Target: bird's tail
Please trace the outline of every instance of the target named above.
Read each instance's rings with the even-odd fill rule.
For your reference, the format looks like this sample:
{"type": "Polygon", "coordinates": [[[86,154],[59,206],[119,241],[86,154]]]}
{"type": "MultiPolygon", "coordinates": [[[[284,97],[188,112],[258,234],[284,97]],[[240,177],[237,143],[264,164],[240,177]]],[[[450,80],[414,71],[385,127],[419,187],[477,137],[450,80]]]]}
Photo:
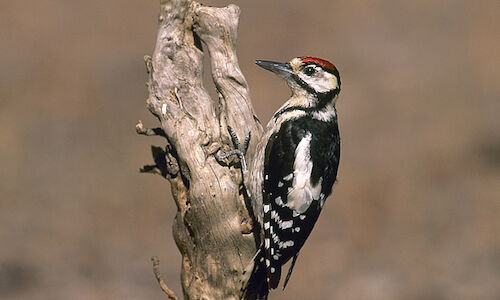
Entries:
{"type": "Polygon", "coordinates": [[[242,292],[242,299],[247,300],[267,300],[269,292],[268,284],[267,279],[267,271],[266,266],[264,262],[264,251],[258,250],[253,260],[253,267],[251,271],[250,277],[246,286],[242,292]]]}

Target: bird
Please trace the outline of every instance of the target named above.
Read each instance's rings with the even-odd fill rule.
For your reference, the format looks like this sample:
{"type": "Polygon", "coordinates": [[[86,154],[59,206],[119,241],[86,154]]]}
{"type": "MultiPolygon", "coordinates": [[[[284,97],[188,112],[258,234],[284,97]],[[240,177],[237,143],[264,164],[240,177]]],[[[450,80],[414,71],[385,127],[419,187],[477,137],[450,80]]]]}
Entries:
{"type": "Polygon", "coordinates": [[[269,289],[275,289],[280,282],[282,265],[292,259],[292,263],[284,282],[283,290],[287,284],[300,251],[311,232],[319,216],[326,199],[331,193],[333,184],[336,180],[340,157],[340,140],[336,104],[340,91],[341,82],[339,72],[335,66],[327,60],[310,56],[301,56],[284,63],[261,60],[256,61],[257,65],[274,73],[285,80],[291,91],[291,96],[275,113],[267,125],[263,136],[258,144],[255,156],[249,170],[251,179],[248,187],[251,191],[253,210],[259,223],[262,227],[264,239],[260,250],[261,254],[258,263],[265,264],[266,274],[269,289]]]}
{"type": "MultiPolygon", "coordinates": [[[[336,180],[340,157],[340,138],[337,113],[335,105],[339,95],[341,83],[338,69],[327,60],[311,56],[301,56],[284,63],[262,60],[255,61],[258,66],[274,73],[283,79],[291,90],[291,96],[274,114],[268,123],[261,138],[258,142],[254,156],[244,173],[244,183],[251,200],[253,213],[261,232],[260,245],[250,265],[252,269],[247,289],[257,290],[258,299],[266,299],[270,290],[277,288],[280,282],[282,265],[293,259],[282,287],[285,289],[300,251],[311,232],[319,216],[327,197],[331,194],[333,185],[336,180]]],[[[229,127],[230,134],[237,149],[218,159],[237,153],[242,161],[242,169],[246,169],[245,155],[250,138],[250,133],[242,147],[233,130],[229,127]]]]}

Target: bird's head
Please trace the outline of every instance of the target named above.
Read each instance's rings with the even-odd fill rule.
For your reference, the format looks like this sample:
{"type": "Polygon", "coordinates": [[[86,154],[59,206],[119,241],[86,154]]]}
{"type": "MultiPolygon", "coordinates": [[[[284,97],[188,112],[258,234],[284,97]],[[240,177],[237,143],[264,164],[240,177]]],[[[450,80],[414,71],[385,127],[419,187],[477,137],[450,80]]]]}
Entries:
{"type": "Polygon", "coordinates": [[[272,62],[272,61],[257,60],[256,64],[261,67],[274,73],[283,78],[291,89],[293,95],[300,95],[305,93],[320,98],[334,99],[340,91],[340,78],[338,70],[333,64],[326,60],[320,58],[308,56],[303,56],[294,58],[287,63],[272,62]]]}

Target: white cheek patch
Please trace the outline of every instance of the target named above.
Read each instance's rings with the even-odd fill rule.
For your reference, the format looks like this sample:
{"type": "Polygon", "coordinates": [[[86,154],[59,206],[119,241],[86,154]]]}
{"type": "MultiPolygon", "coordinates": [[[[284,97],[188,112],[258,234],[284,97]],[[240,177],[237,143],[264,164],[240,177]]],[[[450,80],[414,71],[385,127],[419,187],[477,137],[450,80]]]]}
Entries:
{"type": "Polygon", "coordinates": [[[311,77],[301,74],[299,77],[318,93],[324,93],[337,88],[338,86],[337,80],[335,76],[334,75],[327,72],[321,71],[318,73],[319,77],[315,76],[311,77]]]}

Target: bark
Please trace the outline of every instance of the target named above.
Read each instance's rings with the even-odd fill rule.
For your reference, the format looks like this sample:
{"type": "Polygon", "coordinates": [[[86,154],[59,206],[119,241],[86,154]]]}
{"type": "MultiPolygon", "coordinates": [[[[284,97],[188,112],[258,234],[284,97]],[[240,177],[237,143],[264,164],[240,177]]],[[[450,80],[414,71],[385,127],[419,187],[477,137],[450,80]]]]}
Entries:
{"type": "Polygon", "coordinates": [[[166,148],[153,147],[154,165],[143,167],[144,172],[156,172],[169,180],[173,197],[178,208],[173,227],[173,236],[182,255],[181,282],[185,299],[239,299],[240,295],[242,273],[256,252],[258,234],[253,230],[250,204],[242,186],[242,174],[237,156],[218,162],[213,156],[218,150],[225,152],[234,148],[227,130],[229,124],[242,142],[249,131],[253,133],[247,157],[250,164],[257,143],[262,133],[262,128],[255,115],[251,102],[247,83],[239,67],[235,49],[240,8],[232,4],[224,8],[207,7],[191,0],[161,0],[158,35],[153,55],[145,58],[148,75],[147,85],[149,92],[147,107],[160,121],[161,127],[154,129],[144,129],[142,123],[137,124],[137,132],[146,135],[161,135],[167,139],[166,148]],[[213,81],[217,90],[218,99],[211,99],[202,83],[203,56],[209,54],[213,81]]]}

